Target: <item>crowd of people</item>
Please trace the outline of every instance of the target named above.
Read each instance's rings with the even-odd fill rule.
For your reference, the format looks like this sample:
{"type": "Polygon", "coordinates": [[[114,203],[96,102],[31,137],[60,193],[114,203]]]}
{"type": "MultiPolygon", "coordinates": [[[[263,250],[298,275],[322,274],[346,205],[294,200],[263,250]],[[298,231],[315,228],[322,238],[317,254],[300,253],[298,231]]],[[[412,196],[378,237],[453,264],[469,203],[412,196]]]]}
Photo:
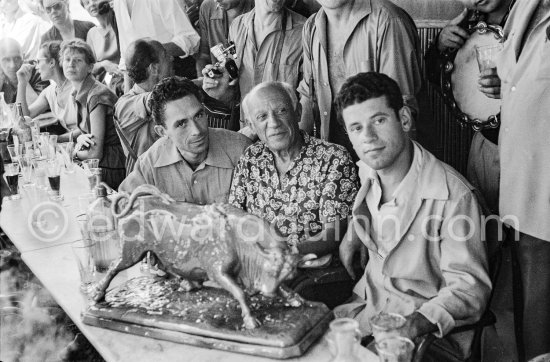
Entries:
{"type": "Polygon", "coordinates": [[[286,240],[289,248],[300,254],[339,255],[342,265],[357,282],[351,298],[335,309],[335,315],[357,318],[363,335],[371,334],[370,318],[382,311],[403,314],[407,321],[402,333],[412,339],[433,333],[438,338],[428,352],[433,360],[463,361],[470,357],[473,332],[451,333],[455,327],[476,322],[487,309],[496,279],[490,277],[493,267],[484,215],[502,219],[498,227],[511,251],[514,262],[514,316],[518,358],[523,361],[550,351],[550,174],[547,167],[550,163],[550,0],[456,0],[467,8],[443,28],[423,55],[417,29],[409,13],[388,0],[257,0],[79,0],[94,22],[72,19],[68,0],[39,0],[34,8],[16,0],[0,0],[0,89],[7,103],[21,103],[24,114],[33,118],[49,111],[58,123],[47,128],[63,142],[75,141],[75,159],[98,159],[103,181],[116,190],[130,192],[141,184],[152,184],[177,200],[199,204],[228,203],[267,220],[286,240]],[[478,86],[486,97],[501,99],[500,127],[474,132],[465,177],[444,163],[415,140],[416,125],[423,123],[417,98],[423,83],[420,58],[425,57],[426,73],[436,87],[446,88],[439,75],[469,38],[471,26],[481,21],[503,27],[503,47],[495,67],[481,72],[478,86]],[[226,49],[224,62],[210,49],[220,44],[226,49]],[[360,256],[364,274],[356,276],[355,257],[360,256]]]}

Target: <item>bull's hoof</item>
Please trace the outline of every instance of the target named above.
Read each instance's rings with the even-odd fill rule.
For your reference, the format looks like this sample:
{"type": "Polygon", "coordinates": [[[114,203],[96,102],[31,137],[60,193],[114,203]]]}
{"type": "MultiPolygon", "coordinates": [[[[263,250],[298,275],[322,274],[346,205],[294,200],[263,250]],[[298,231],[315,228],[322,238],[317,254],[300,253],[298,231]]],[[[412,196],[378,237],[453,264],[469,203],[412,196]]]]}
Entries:
{"type": "Polygon", "coordinates": [[[244,316],[243,319],[245,328],[248,329],[254,329],[260,326],[260,322],[254,317],[252,316],[244,316]]]}
{"type": "Polygon", "coordinates": [[[180,283],[180,287],[183,291],[188,292],[199,289],[201,289],[202,286],[200,282],[184,279],[182,279],[180,283]]]}
{"type": "Polygon", "coordinates": [[[94,285],[94,286],[90,288],[90,290],[88,294],[91,300],[96,301],[94,302],[99,302],[103,300],[105,296],[105,291],[97,286],[98,285],[94,285]]]}

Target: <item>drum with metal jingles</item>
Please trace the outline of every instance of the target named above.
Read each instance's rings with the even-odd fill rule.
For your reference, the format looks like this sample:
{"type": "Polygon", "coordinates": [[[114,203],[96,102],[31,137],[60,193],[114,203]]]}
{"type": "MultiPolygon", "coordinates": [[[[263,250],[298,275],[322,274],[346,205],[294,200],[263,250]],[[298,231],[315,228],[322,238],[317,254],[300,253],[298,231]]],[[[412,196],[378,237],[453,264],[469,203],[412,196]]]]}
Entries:
{"type": "Polygon", "coordinates": [[[503,38],[502,27],[494,25],[489,25],[484,22],[479,22],[473,27],[469,29],[470,37],[457,52],[453,62],[448,61],[443,70],[443,94],[446,102],[451,108],[456,118],[461,124],[470,126],[476,131],[488,128],[497,128],[500,123],[500,99],[489,98],[479,90],[478,83],[480,71],[476,55],[476,48],[489,45],[496,45],[502,42],[503,38]]]}

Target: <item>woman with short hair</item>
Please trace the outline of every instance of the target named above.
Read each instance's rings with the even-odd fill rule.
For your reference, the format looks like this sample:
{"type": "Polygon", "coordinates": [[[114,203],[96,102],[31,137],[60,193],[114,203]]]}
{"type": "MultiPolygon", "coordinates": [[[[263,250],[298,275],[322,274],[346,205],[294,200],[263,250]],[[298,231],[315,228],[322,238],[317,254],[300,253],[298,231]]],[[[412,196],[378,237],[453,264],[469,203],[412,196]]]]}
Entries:
{"type": "Polygon", "coordinates": [[[68,116],[76,118],[78,128],[82,134],[78,137],[75,152],[76,157],[82,160],[89,159],[100,159],[99,165],[102,169],[102,180],[115,190],[125,176],[125,157],[113,121],[114,106],[117,100],[116,95],[93,77],[92,72],[95,61],[93,51],[87,43],[79,39],[64,42],[61,49],[61,60],[65,76],[71,83],[74,89],[73,96],[67,107],[68,111],[68,116]]]}
{"type": "Polygon", "coordinates": [[[77,129],[76,121],[71,119],[66,116],[66,106],[72,91],[72,85],[64,76],[63,69],[59,61],[60,46],[62,42],[56,41],[43,43],[39,48],[38,56],[36,65],[24,64],[17,73],[18,81],[18,89],[16,102],[22,103],[23,114],[32,118],[48,111],[59,121],[62,127],[59,127],[62,133],[59,137],[59,141],[68,141],[69,132],[73,130],[77,129]],[[42,80],[48,80],[52,81],[48,87],[43,90],[35,101],[28,106],[25,88],[32,74],[33,67],[39,72],[42,80]]]}

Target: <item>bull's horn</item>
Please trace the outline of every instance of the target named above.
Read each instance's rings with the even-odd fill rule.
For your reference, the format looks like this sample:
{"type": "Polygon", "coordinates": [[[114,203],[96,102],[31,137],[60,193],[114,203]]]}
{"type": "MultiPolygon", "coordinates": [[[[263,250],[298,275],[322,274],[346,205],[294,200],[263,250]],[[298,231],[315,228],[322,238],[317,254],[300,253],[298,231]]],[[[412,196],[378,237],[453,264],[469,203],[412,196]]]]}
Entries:
{"type": "Polygon", "coordinates": [[[317,259],[317,255],[312,253],[311,253],[303,255],[300,259],[300,262],[303,262],[311,260],[317,259]]]}
{"type": "Polygon", "coordinates": [[[127,214],[131,207],[128,202],[124,208],[121,212],[118,212],[118,206],[121,200],[128,200],[130,195],[128,193],[124,192],[119,192],[117,195],[116,193],[112,202],[111,209],[113,216],[117,219],[121,218],[127,214]]]}

